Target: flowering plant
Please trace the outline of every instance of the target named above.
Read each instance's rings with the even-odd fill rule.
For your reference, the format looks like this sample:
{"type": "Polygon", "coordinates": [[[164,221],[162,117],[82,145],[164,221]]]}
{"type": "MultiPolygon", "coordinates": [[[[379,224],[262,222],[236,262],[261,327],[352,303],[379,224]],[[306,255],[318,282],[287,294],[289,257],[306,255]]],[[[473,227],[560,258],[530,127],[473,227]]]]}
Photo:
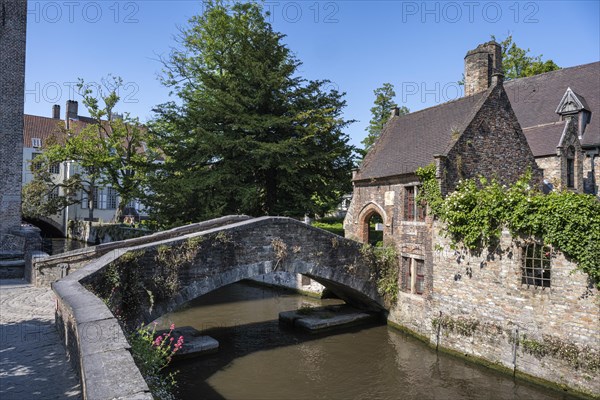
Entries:
{"type": "Polygon", "coordinates": [[[165,399],[173,399],[172,390],[176,383],[172,372],[165,376],[161,372],[170,362],[174,354],[182,348],[183,344],[183,336],[179,336],[176,341],[173,332],[175,325],[171,324],[169,332],[166,332],[160,335],[156,335],[156,323],[151,327],[142,325],[129,336],[129,340],[133,357],[151,391],[156,398],[165,399]]]}

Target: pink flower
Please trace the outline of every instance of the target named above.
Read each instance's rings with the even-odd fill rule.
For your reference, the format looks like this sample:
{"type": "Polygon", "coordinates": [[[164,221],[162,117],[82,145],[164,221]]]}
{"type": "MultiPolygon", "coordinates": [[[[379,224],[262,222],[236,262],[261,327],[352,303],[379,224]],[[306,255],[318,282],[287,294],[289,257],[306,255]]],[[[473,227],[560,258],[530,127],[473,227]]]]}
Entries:
{"type": "Polygon", "coordinates": [[[175,329],[175,325],[173,322],[170,326],[170,330],[174,330],[175,329]]]}

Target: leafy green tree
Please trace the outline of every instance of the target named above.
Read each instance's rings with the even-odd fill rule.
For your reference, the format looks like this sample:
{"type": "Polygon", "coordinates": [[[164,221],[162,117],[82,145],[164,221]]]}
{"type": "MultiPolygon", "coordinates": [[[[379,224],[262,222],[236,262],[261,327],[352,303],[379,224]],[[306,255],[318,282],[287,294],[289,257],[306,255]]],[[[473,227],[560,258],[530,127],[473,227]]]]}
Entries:
{"type": "Polygon", "coordinates": [[[86,171],[88,175],[97,175],[96,180],[102,185],[108,185],[114,189],[120,198],[116,215],[117,220],[123,215],[125,207],[133,200],[144,195],[143,190],[146,174],[153,164],[159,157],[158,153],[148,148],[149,134],[147,129],[142,125],[137,117],[133,117],[127,112],[118,115],[114,110],[120,100],[118,93],[123,86],[122,78],[110,76],[103,80],[104,87],[98,87],[97,92],[93,90],[80,79],[78,85],[83,102],[94,122],[88,125],[80,132],[69,136],[65,147],[66,151],[66,157],[73,160],[86,171]]]}
{"type": "Polygon", "coordinates": [[[156,108],[156,118],[151,127],[156,140],[152,143],[164,155],[164,163],[155,171],[149,186],[152,196],[147,199],[158,220],[167,224],[179,224],[232,213],[244,213],[252,215],[302,215],[306,212],[323,213],[336,204],[343,193],[350,190],[353,149],[342,129],[351,122],[341,118],[345,103],[342,92],[324,90],[328,81],[308,81],[296,75],[301,64],[282,41],[284,36],[272,29],[259,5],[252,3],[237,3],[226,5],[220,2],[208,2],[203,14],[190,19],[190,26],[181,32],[181,48],[174,50],[164,62],[166,71],[161,80],[180,100],[160,105],[156,108]]]}
{"type": "MultiPolygon", "coordinates": [[[[517,46],[513,41],[512,35],[508,35],[506,39],[500,42],[502,49],[502,60],[505,79],[507,80],[531,76],[560,69],[561,68],[551,60],[542,61],[542,55],[534,56],[529,55],[530,49],[523,49],[517,46]]],[[[491,39],[496,40],[493,34],[491,39]]]]}
{"type": "Polygon", "coordinates": [[[22,187],[22,212],[25,218],[32,218],[47,217],[58,214],[69,205],[78,203],[77,192],[82,189],[81,182],[78,178],[59,179],[55,174],[51,173],[51,165],[55,164],[47,154],[43,153],[30,162],[29,167],[33,175],[33,179],[22,187]]]}
{"type": "Polygon", "coordinates": [[[35,163],[42,166],[36,169],[33,180],[23,193],[27,195],[27,208],[29,213],[55,214],[68,205],[81,202],[75,197],[78,190],[85,192],[88,201],[89,219],[92,221],[97,202],[95,198],[96,188],[109,185],[120,197],[116,217],[119,218],[130,201],[141,196],[142,181],[149,167],[159,157],[155,153],[144,148],[149,135],[137,118],[133,118],[127,113],[118,116],[114,111],[120,99],[118,93],[122,85],[122,78],[109,76],[95,92],[80,79],[78,87],[93,122],[70,121],[70,128],[57,135],[45,148],[42,157],[35,163]],[[50,164],[72,162],[72,175],[65,182],[57,181],[48,172],[50,164]],[[61,196],[47,196],[58,187],[63,187],[61,196]]]}
{"type": "MultiPolygon", "coordinates": [[[[370,109],[372,117],[370,121],[369,126],[365,129],[368,133],[361,143],[364,145],[364,150],[360,151],[364,157],[366,154],[381,134],[385,124],[389,119],[391,110],[398,106],[393,99],[396,94],[394,90],[394,86],[390,83],[384,83],[381,87],[374,90],[373,92],[375,96],[374,106],[370,109]]],[[[400,116],[410,112],[408,108],[404,106],[399,108],[400,116]]]]}

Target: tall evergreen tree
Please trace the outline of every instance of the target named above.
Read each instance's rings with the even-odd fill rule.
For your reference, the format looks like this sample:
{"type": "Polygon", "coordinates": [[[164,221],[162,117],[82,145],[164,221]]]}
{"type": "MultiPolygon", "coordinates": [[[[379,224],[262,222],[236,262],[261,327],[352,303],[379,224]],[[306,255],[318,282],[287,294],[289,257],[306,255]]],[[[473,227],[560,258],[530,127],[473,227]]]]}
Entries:
{"type": "Polygon", "coordinates": [[[153,194],[149,201],[159,221],[169,224],[179,224],[231,213],[244,213],[252,215],[302,215],[306,212],[322,213],[336,204],[341,194],[351,189],[350,182],[353,149],[342,129],[351,123],[340,116],[345,105],[342,92],[323,90],[328,81],[307,81],[296,75],[300,63],[282,42],[284,35],[273,31],[257,3],[238,3],[228,6],[220,2],[208,2],[203,15],[193,17],[181,37],[182,48],[173,51],[165,62],[163,82],[180,100],[158,106],[152,128],[156,138],[154,145],[164,154],[164,162],[151,180],[150,190],[153,194]]]}
{"type": "MultiPolygon", "coordinates": [[[[394,100],[395,95],[394,86],[390,83],[384,83],[381,87],[374,90],[373,92],[375,96],[374,106],[370,109],[372,117],[370,121],[369,126],[365,129],[368,133],[361,143],[364,145],[363,155],[365,155],[379,137],[385,124],[388,120],[392,109],[398,106],[394,100]]],[[[400,116],[409,113],[409,109],[404,106],[400,108],[400,116]]]]}

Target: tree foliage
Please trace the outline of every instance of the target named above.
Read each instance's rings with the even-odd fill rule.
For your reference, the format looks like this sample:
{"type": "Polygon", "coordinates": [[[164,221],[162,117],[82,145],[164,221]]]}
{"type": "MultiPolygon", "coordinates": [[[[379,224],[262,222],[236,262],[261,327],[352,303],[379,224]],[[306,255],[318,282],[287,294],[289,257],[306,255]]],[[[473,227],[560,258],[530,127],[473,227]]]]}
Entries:
{"type": "MultiPolygon", "coordinates": [[[[361,143],[364,145],[363,155],[365,155],[380,136],[385,124],[389,119],[391,110],[395,107],[398,107],[397,103],[393,100],[396,94],[394,90],[394,86],[390,83],[385,83],[380,87],[373,91],[375,97],[374,106],[370,109],[372,117],[367,128],[365,129],[368,133],[361,143]]],[[[409,113],[409,109],[403,105],[400,109],[400,116],[409,113]]]]}
{"type": "Polygon", "coordinates": [[[59,134],[48,140],[41,158],[35,162],[41,166],[34,171],[34,180],[23,190],[27,197],[27,212],[43,215],[55,214],[70,204],[82,202],[77,195],[78,190],[84,191],[88,200],[89,218],[93,220],[93,214],[97,201],[94,197],[96,188],[105,185],[112,187],[117,193],[120,199],[116,216],[121,216],[125,207],[129,201],[141,196],[141,181],[149,167],[156,158],[157,154],[144,149],[148,136],[147,130],[141,126],[138,119],[131,117],[127,112],[120,116],[115,115],[115,109],[120,99],[118,93],[122,85],[122,78],[110,76],[103,80],[104,86],[93,89],[80,79],[77,86],[93,122],[70,121],[70,130],[63,129],[59,134]],[[72,162],[71,175],[64,181],[58,180],[48,172],[50,164],[72,162]],[[63,188],[61,195],[50,198],[47,194],[56,187],[63,188]]]}
{"type": "Polygon", "coordinates": [[[96,93],[80,79],[78,86],[82,94],[84,104],[94,122],[86,126],[81,132],[69,135],[66,145],[66,157],[74,160],[89,173],[97,174],[97,179],[100,184],[109,186],[116,191],[120,199],[117,210],[116,218],[122,216],[126,206],[131,201],[144,195],[142,191],[144,179],[149,169],[160,156],[146,146],[149,140],[148,130],[142,125],[137,117],[132,117],[127,111],[117,116],[115,109],[120,101],[119,92],[123,85],[122,78],[110,76],[103,80],[104,88],[99,87],[96,93]]]}
{"type": "Polygon", "coordinates": [[[527,173],[519,180],[508,188],[496,182],[480,178],[479,182],[472,180],[461,181],[454,192],[443,198],[435,177],[435,165],[430,166],[418,169],[416,173],[423,184],[421,198],[427,201],[433,214],[446,224],[447,231],[455,243],[460,242],[471,250],[481,249],[498,241],[503,227],[507,227],[515,237],[538,240],[555,247],[579,265],[578,269],[587,274],[600,290],[600,201],[593,195],[579,194],[568,191],[556,191],[546,195],[531,188],[531,174],[527,173]]]}
{"type": "MultiPolygon", "coordinates": [[[[560,69],[561,68],[551,60],[542,61],[542,55],[535,56],[529,55],[531,49],[523,49],[517,46],[513,41],[512,35],[508,35],[500,44],[502,48],[502,59],[504,74],[506,80],[532,76],[560,69]]],[[[491,39],[496,40],[493,34],[491,39]]]]}
{"type": "Polygon", "coordinates": [[[54,163],[47,155],[43,153],[35,157],[30,163],[29,167],[34,178],[22,187],[22,212],[24,217],[29,218],[33,218],[48,217],[59,214],[62,210],[68,206],[80,202],[77,195],[81,187],[81,182],[78,178],[61,179],[50,171],[54,163]]]}
{"type": "Polygon", "coordinates": [[[233,213],[244,213],[252,215],[302,215],[306,212],[323,213],[337,203],[344,192],[351,190],[350,181],[353,149],[342,129],[352,122],[342,119],[343,94],[336,91],[324,91],[328,81],[308,81],[296,75],[301,64],[282,41],[285,36],[274,31],[256,3],[235,3],[227,6],[219,2],[208,2],[204,14],[190,19],[188,28],[181,31],[181,48],[174,50],[166,60],[162,81],[179,99],[159,106],[152,127],[156,139],[153,145],[161,149],[165,162],[155,172],[150,183],[153,196],[149,200],[157,218],[163,223],[178,224],[233,213]]]}

